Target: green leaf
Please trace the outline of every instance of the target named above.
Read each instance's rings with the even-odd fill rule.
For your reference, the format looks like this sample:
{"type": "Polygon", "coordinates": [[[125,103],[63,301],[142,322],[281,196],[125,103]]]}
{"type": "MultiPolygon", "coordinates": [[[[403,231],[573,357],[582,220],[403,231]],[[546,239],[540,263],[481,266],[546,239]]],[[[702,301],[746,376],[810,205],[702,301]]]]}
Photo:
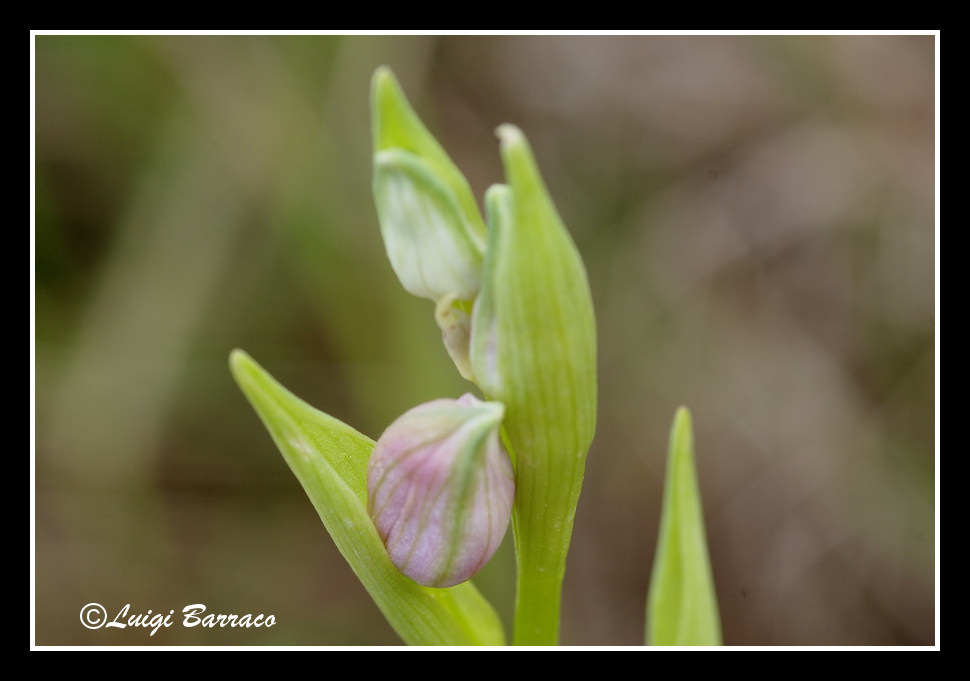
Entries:
{"type": "Polygon", "coordinates": [[[513,516],[518,572],[514,642],[523,645],[555,645],[558,641],[561,589],[574,518],[596,420],[596,330],[591,296],[582,260],[551,201],[524,135],[515,126],[503,125],[498,131],[508,185],[493,186],[485,196],[490,228],[481,289],[472,314],[471,362],[475,379],[487,396],[506,404],[505,434],[516,465],[516,498],[513,516]]]}
{"type": "Polygon", "coordinates": [[[335,543],[390,624],[406,643],[413,645],[504,645],[505,638],[500,620],[491,606],[470,582],[444,589],[422,587],[400,573],[392,563],[366,510],[366,467],[375,442],[345,424],[313,408],[286,390],[244,352],[236,349],[230,356],[230,365],[236,381],[258,414],[292,470],[308,495],[335,543]]]}
{"type": "Polygon", "coordinates": [[[722,644],[719,613],[707,546],[702,507],[695,471],[691,418],[687,409],[682,407],[676,413],[671,432],[661,525],[656,556],[647,605],[647,644],[669,646],[716,646],[722,644]]]}

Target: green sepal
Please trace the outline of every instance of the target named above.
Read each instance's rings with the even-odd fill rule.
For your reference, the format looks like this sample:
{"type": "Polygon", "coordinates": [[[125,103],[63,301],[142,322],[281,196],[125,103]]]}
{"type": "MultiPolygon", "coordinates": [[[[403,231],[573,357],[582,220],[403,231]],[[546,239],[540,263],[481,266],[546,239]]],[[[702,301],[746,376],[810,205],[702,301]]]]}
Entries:
{"type": "Polygon", "coordinates": [[[647,622],[645,640],[648,645],[673,646],[717,646],[722,644],[719,612],[707,545],[701,499],[695,469],[690,411],[682,407],[676,413],[671,430],[660,532],[647,603],[647,622]]]}
{"type": "Polygon", "coordinates": [[[392,563],[366,510],[366,467],[375,442],[347,425],[313,408],[285,389],[243,351],[235,349],[230,358],[231,370],[238,384],[254,408],[313,504],[336,545],[390,624],[406,643],[412,645],[504,645],[505,637],[501,621],[492,607],[470,582],[444,589],[422,587],[400,573],[392,563]]]}

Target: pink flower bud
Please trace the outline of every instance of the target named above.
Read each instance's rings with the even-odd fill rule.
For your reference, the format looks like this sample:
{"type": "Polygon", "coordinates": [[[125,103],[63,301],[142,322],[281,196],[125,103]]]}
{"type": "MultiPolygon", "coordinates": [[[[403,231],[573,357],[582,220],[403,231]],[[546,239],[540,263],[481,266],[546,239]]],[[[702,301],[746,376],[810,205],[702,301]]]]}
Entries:
{"type": "Polygon", "coordinates": [[[467,580],[489,560],[499,546],[507,529],[514,497],[514,480],[511,462],[499,443],[499,430],[505,406],[497,402],[483,402],[468,393],[457,400],[439,399],[411,409],[389,426],[376,443],[368,468],[368,510],[392,561],[401,572],[423,586],[448,587],[467,580]]]}

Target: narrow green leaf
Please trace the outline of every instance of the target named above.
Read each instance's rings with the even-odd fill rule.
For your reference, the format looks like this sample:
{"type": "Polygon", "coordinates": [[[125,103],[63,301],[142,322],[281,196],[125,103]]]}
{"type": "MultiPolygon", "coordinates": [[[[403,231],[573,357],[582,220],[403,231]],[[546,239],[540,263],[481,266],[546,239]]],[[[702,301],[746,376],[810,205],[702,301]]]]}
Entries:
{"type": "Polygon", "coordinates": [[[335,543],[391,625],[406,643],[413,645],[503,645],[505,640],[502,625],[495,611],[470,582],[444,589],[422,587],[400,573],[392,563],[366,510],[366,471],[374,442],[343,423],[313,408],[286,390],[244,352],[235,349],[230,358],[230,365],[236,381],[260,417],[292,470],[308,495],[335,543]]]}
{"type": "Polygon", "coordinates": [[[669,646],[716,646],[722,643],[719,613],[707,546],[701,499],[695,471],[691,418],[687,409],[682,407],[676,413],[671,431],[660,533],[647,606],[647,644],[669,646]]]}

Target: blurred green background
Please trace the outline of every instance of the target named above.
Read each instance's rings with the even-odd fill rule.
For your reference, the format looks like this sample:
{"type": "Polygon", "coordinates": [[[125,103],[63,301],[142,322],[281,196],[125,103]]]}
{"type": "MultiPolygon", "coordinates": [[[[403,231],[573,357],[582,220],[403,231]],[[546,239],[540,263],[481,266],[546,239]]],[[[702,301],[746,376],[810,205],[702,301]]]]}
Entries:
{"type": "MultiPolygon", "coordinates": [[[[401,290],[385,258],[370,192],[369,80],[376,65],[391,65],[420,114],[470,180],[477,196],[502,177],[494,128],[509,121],[525,130],[558,207],[586,261],[599,323],[600,411],[566,577],[561,639],[570,645],[635,645],[642,641],[645,596],[656,542],[668,431],[676,407],[686,403],[694,414],[699,472],[726,644],[735,645],[932,645],[935,638],[935,211],[935,36],[41,36],[35,36],[35,640],[38,645],[395,645],[399,642],[343,560],[227,369],[229,350],[242,347],[297,395],[375,438],[397,415],[420,402],[467,391],[441,345],[431,304],[401,290]],[[275,614],[271,629],[86,630],[79,623],[79,608],[89,602],[155,614],[203,602],[210,612],[275,614]]],[[[513,594],[513,556],[509,542],[476,581],[509,621],[513,594]]]]}

